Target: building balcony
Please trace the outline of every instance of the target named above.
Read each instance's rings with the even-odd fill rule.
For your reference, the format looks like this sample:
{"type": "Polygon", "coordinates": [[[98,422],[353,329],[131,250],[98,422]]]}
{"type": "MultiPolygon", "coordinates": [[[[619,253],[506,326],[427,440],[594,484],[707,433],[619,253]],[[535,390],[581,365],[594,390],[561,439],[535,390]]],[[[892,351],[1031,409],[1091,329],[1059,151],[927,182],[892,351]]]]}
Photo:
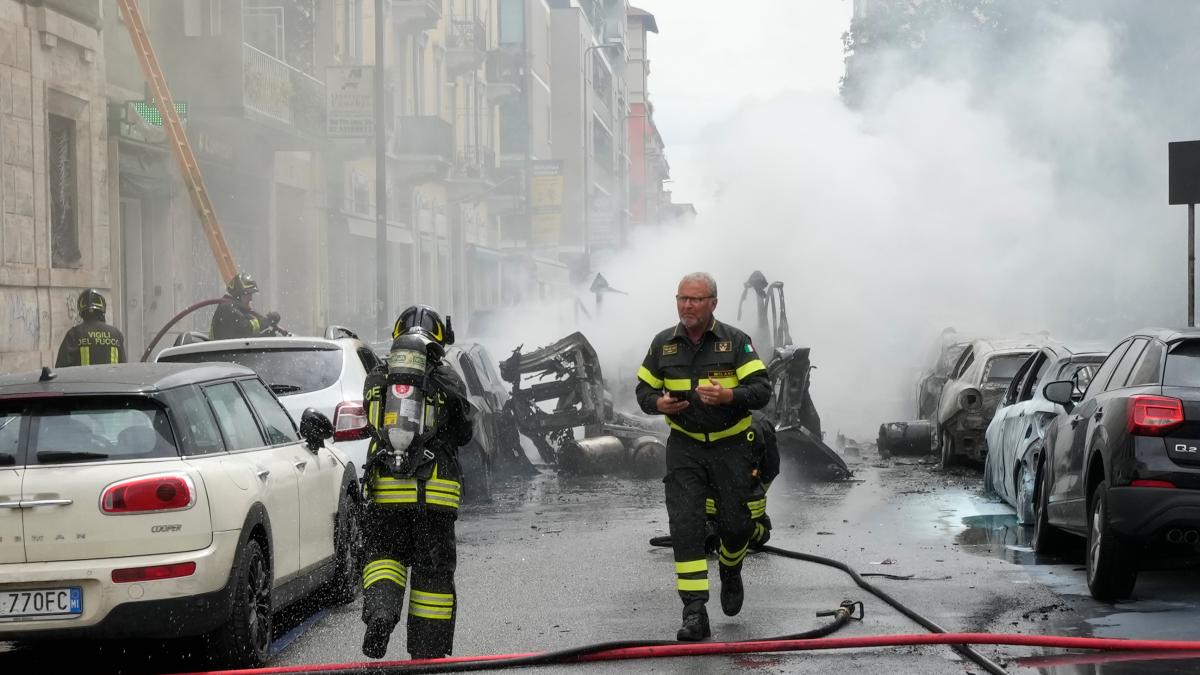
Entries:
{"type": "Polygon", "coordinates": [[[496,164],[495,155],[491,148],[480,146],[463,146],[458,149],[454,166],[451,172],[450,180],[460,185],[488,186],[494,183],[496,172],[496,164]]]}
{"type": "Polygon", "coordinates": [[[313,135],[324,135],[324,83],[308,74],[248,44],[242,43],[242,103],[248,116],[252,118],[266,118],[267,123],[275,123],[293,128],[297,131],[313,135]]]}
{"type": "Polygon", "coordinates": [[[485,26],[478,18],[462,19],[457,18],[450,22],[447,38],[446,64],[451,73],[458,73],[478,69],[484,62],[487,52],[487,31],[485,26]]]}
{"type": "Polygon", "coordinates": [[[502,49],[497,49],[487,52],[486,67],[487,91],[489,99],[493,101],[520,94],[524,90],[525,68],[525,58],[523,53],[515,51],[502,49]]]}
{"type": "Polygon", "coordinates": [[[406,30],[415,31],[423,31],[433,28],[442,18],[442,0],[390,0],[390,15],[394,24],[406,30]]]}
{"type": "Polygon", "coordinates": [[[399,129],[397,133],[392,134],[389,140],[388,154],[403,178],[408,179],[425,174],[431,178],[440,177],[450,168],[455,159],[453,126],[438,116],[413,116],[398,118],[399,129]]]}

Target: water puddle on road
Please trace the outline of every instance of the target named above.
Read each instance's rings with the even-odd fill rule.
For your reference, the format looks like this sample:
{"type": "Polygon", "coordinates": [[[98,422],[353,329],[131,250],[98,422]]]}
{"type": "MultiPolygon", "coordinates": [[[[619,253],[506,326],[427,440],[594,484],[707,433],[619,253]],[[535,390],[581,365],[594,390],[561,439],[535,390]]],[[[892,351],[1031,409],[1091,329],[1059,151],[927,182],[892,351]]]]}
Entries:
{"type": "Polygon", "coordinates": [[[1068,562],[1060,557],[1036,554],[1032,547],[1033,528],[1019,525],[1015,514],[994,514],[990,515],[975,515],[962,518],[962,524],[965,529],[955,536],[955,542],[963,552],[978,556],[998,558],[1014,564],[1027,565],[1047,565],[1068,562]]]}

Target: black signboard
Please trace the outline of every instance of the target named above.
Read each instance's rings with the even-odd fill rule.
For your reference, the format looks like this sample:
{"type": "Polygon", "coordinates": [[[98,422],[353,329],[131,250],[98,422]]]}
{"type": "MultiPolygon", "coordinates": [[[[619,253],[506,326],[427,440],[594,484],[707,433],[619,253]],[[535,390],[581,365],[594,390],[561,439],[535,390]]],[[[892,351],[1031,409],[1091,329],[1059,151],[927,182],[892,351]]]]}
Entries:
{"type": "Polygon", "coordinates": [[[1195,204],[1200,203],[1200,141],[1169,142],[1169,205],[1195,204]]]}

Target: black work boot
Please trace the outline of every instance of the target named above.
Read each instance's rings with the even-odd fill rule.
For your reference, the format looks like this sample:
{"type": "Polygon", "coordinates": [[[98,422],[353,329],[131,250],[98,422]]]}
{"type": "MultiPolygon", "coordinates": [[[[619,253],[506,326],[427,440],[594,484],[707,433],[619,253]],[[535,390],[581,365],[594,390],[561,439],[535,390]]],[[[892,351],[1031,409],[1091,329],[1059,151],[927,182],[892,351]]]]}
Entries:
{"type": "Polygon", "coordinates": [[[677,634],[677,641],[698,641],[710,637],[711,633],[707,612],[703,603],[694,603],[684,608],[682,625],[677,634]]]}
{"type": "Polygon", "coordinates": [[[744,592],[740,568],[729,569],[720,566],[721,591],[720,596],[722,609],[726,616],[736,616],[741,610],[744,599],[744,592]]]}
{"type": "Polygon", "coordinates": [[[364,655],[373,659],[379,659],[385,656],[392,631],[395,623],[385,618],[373,618],[368,622],[365,632],[362,650],[364,655]]]}

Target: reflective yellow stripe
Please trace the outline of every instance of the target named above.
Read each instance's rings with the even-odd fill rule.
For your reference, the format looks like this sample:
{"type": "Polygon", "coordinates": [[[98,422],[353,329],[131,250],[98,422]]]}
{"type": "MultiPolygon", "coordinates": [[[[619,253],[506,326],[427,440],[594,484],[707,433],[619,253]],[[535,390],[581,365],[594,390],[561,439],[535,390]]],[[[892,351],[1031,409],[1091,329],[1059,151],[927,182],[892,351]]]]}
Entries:
{"type": "Polygon", "coordinates": [[[663,380],[654,376],[649,369],[644,366],[640,366],[638,373],[638,378],[650,386],[655,389],[661,389],[663,386],[663,380]]]}
{"type": "Polygon", "coordinates": [[[669,418],[667,420],[668,426],[672,429],[701,442],[711,442],[737,435],[749,428],[752,423],[752,417],[747,416],[734,425],[726,429],[706,434],[701,432],[693,432],[686,430],[669,418]]]}
{"type": "Polygon", "coordinates": [[[114,347],[110,347],[110,359],[109,364],[115,364],[119,362],[118,348],[114,347]]]}
{"type": "Polygon", "coordinates": [[[752,519],[756,519],[760,518],[765,514],[767,501],[765,497],[763,499],[748,501],[747,506],[750,511],[752,519]]]}
{"type": "Polygon", "coordinates": [[[413,589],[411,593],[410,601],[432,606],[452,607],[454,603],[454,595],[443,593],[432,593],[413,589]]]}
{"type": "Polygon", "coordinates": [[[721,563],[727,567],[732,567],[741,563],[747,553],[748,547],[748,543],[739,551],[730,553],[722,543],[719,550],[719,559],[721,563]]]}
{"type": "Polygon", "coordinates": [[[409,609],[410,616],[432,620],[449,620],[453,619],[453,608],[448,608],[444,609],[440,608],[433,608],[410,602],[409,609]]]}
{"type": "Polygon", "coordinates": [[[728,429],[707,434],[710,442],[723,439],[732,436],[737,435],[749,428],[752,423],[752,417],[748,416],[728,429]]]}
{"type": "MultiPolygon", "coordinates": [[[[706,379],[714,381],[723,388],[730,388],[728,389],[736,388],[739,384],[738,378],[734,377],[712,377],[706,379]]],[[[707,382],[703,383],[707,385],[707,382]]]]}
{"type": "Polygon", "coordinates": [[[675,564],[676,574],[684,574],[702,572],[707,572],[707,563],[705,559],[692,560],[694,561],[676,562],[675,564]]]}
{"type": "Polygon", "coordinates": [[[368,419],[370,423],[378,428],[381,424],[379,418],[379,401],[371,401],[369,405],[369,410],[368,419]]]}
{"type": "Polygon", "coordinates": [[[399,479],[383,476],[379,476],[374,482],[376,489],[383,489],[394,490],[398,489],[415,491],[417,487],[417,483],[416,479],[409,478],[405,479],[399,479]]]}
{"type": "Polygon", "coordinates": [[[80,364],[86,366],[91,365],[90,352],[90,347],[86,346],[81,346],[79,352],[80,350],[80,364]]]}
{"type": "Polygon", "coordinates": [[[439,506],[456,509],[460,508],[460,501],[457,499],[439,497],[431,495],[427,495],[426,500],[427,505],[439,506]]]}
{"type": "Polygon", "coordinates": [[[364,573],[370,572],[380,569],[392,569],[402,571],[406,568],[394,559],[379,559],[368,563],[364,567],[364,573]]]}
{"type": "Polygon", "coordinates": [[[715,502],[712,498],[707,498],[705,502],[705,509],[706,515],[713,515],[717,513],[715,502]]]}
{"type": "Polygon", "coordinates": [[[413,504],[417,503],[417,498],[415,494],[399,494],[387,493],[379,494],[373,493],[371,498],[373,502],[381,504],[411,503],[413,504]]]}
{"type": "Polygon", "coordinates": [[[461,491],[461,484],[457,482],[453,481],[434,479],[429,479],[427,482],[427,489],[435,489],[441,491],[450,492],[458,495],[461,491]]]}
{"type": "Polygon", "coordinates": [[[709,591],[709,582],[707,578],[701,579],[677,579],[677,589],[681,591],[709,591]]]}
{"type": "Polygon", "coordinates": [[[406,584],[406,577],[389,570],[384,570],[364,576],[363,589],[368,588],[374,584],[381,581],[390,581],[402,587],[406,584]]]}
{"type": "Polygon", "coordinates": [[[759,371],[765,371],[766,367],[760,359],[754,359],[744,364],[736,369],[736,376],[740,379],[738,380],[744,379],[750,375],[759,371]]]}
{"type": "Polygon", "coordinates": [[[690,379],[673,379],[669,378],[663,381],[665,384],[665,388],[670,391],[689,391],[692,387],[690,379]]]}
{"type": "Polygon", "coordinates": [[[460,498],[456,495],[450,495],[442,493],[438,493],[433,491],[426,491],[426,497],[428,501],[432,502],[436,501],[450,503],[456,505],[460,502],[460,498]]]}

